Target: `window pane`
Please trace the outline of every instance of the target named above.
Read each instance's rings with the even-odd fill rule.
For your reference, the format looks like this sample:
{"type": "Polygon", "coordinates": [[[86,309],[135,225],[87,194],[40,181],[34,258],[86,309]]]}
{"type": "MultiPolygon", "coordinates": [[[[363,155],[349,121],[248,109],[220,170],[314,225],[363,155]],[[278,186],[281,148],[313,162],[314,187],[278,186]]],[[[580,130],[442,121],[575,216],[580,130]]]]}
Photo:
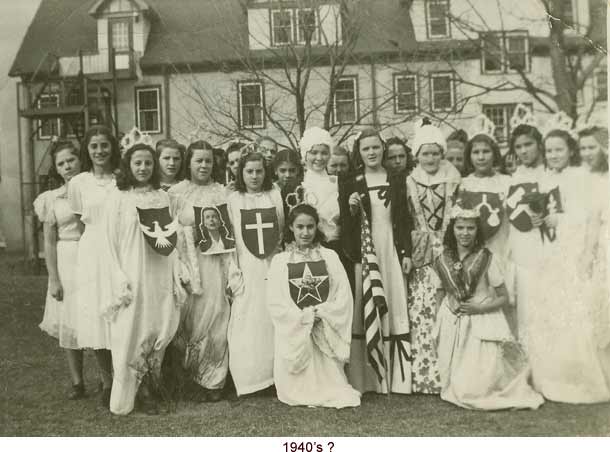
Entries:
{"type": "Polygon", "coordinates": [[[300,10],[296,13],[298,14],[299,34],[299,42],[307,42],[312,40],[316,40],[314,33],[316,29],[316,14],[314,10],[300,10]]]}
{"type": "Polygon", "coordinates": [[[525,70],[527,66],[526,53],[526,38],[522,36],[514,37],[508,37],[507,39],[508,65],[509,69],[515,70],[519,69],[521,70],[525,70]]]}
{"type": "Polygon", "coordinates": [[[260,91],[260,87],[257,85],[242,85],[241,89],[241,93],[242,103],[245,105],[259,105],[261,100],[260,91]]]}
{"type": "Polygon", "coordinates": [[[502,41],[500,35],[492,34],[482,35],[483,42],[482,43],[484,51],[484,71],[502,71],[502,41]]]}
{"type": "Polygon", "coordinates": [[[401,78],[397,79],[397,110],[399,111],[412,110],[416,109],[416,92],[415,81],[416,81],[414,77],[410,77],[408,78],[401,78]]]}
{"type": "Polygon", "coordinates": [[[273,39],[275,44],[286,44],[292,42],[292,15],[291,11],[277,11],[273,13],[273,39]]]}
{"type": "Polygon", "coordinates": [[[336,114],[338,123],[350,123],[355,122],[355,107],[353,102],[345,103],[338,103],[336,107],[336,114]]]}
{"type": "Polygon", "coordinates": [[[112,42],[113,48],[117,50],[129,50],[129,24],[126,22],[114,22],[111,24],[112,42]]]}
{"type": "Polygon", "coordinates": [[[434,109],[440,109],[444,110],[452,108],[451,89],[451,76],[441,76],[439,77],[435,77],[432,79],[433,105],[434,109]]]}
{"type": "Polygon", "coordinates": [[[157,112],[153,111],[143,111],[140,115],[140,129],[143,131],[155,131],[159,130],[158,117],[157,112]]]}
{"type": "Polygon", "coordinates": [[[141,110],[148,109],[158,109],[157,100],[157,90],[154,91],[139,91],[139,107],[141,110]]]}
{"type": "Polygon", "coordinates": [[[263,116],[262,93],[262,85],[258,84],[244,84],[239,86],[241,107],[240,105],[241,125],[243,127],[259,127],[263,126],[263,116]]]}
{"type": "Polygon", "coordinates": [[[483,112],[496,126],[494,133],[496,141],[501,142],[506,141],[508,135],[507,124],[508,124],[507,120],[508,116],[506,110],[506,106],[486,106],[483,108],[483,112]]]}
{"type": "Polygon", "coordinates": [[[355,122],[356,118],[355,93],[355,79],[344,79],[337,82],[335,94],[335,121],[338,123],[350,123],[355,122]]]}
{"type": "Polygon", "coordinates": [[[563,18],[565,22],[569,25],[573,24],[574,22],[574,12],[572,0],[562,0],[563,4],[563,18]]]}
{"type": "Polygon", "coordinates": [[[430,26],[430,34],[433,36],[445,36],[449,33],[447,32],[448,10],[448,2],[445,0],[430,0],[428,3],[428,9],[429,15],[428,19],[430,26]]]}

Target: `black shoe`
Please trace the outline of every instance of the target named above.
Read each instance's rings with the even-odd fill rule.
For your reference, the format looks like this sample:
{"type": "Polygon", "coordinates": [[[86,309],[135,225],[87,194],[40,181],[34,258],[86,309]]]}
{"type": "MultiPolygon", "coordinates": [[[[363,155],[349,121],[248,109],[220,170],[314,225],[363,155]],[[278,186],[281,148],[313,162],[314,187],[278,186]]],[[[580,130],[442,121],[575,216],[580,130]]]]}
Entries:
{"type": "Polygon", "coordinates": [[[67,398],[70,400],[77,400],[82,399],[86,397],[85,387],[83,383],[78,383],[80,384],[73,384],[67,398]]]}
{"type": "Polygon", "coordinates": [[[110,404],[111,392],[111,388],[103,388],[102,391],[100,399],[100,405],[104,407],[109,409],[110,404]]]}
{"type": "Polygon", "coordinates": [[[223,398],[223,390],[221,389],[216,389],[212,390],[207,390],[207,401],[213,403],[220,402],[223,398]]]}

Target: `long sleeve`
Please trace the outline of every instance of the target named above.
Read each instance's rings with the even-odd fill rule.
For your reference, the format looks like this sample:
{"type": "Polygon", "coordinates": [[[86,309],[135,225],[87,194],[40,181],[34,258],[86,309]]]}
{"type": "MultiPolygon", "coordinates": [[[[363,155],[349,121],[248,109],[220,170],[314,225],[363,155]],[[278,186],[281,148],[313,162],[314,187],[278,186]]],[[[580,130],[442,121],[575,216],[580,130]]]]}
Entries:
{"type": "Polygon", "coordinates": [[[275,331],[275,340],[276,358],[284,361],[289,372],[294,374],[299,373],[305,369],[312,359],[312,346],[311,332],[314,324],[314,313],[311,307],[300,310],[292,300],[289,292],[286,259],[286,253],[281,253],[273,258],[268,274],[267,288],[268,306],[269,312],[272,319],[275,331]]]}

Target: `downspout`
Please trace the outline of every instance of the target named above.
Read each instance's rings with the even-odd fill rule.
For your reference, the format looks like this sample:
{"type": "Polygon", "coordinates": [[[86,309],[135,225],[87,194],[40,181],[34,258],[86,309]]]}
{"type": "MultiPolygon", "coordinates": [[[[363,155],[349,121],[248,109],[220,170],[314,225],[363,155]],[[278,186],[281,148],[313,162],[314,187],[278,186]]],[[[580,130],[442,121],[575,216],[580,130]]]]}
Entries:
{"type": "Polygon", "coordinates": [[[378,113],[377,109],[378,109],[377,97],[376,68],[375,63],[372,59],[371,64],[371,84],[372,106],[372,114],[373,124],[375,128],[379,127],[378,113]]]}

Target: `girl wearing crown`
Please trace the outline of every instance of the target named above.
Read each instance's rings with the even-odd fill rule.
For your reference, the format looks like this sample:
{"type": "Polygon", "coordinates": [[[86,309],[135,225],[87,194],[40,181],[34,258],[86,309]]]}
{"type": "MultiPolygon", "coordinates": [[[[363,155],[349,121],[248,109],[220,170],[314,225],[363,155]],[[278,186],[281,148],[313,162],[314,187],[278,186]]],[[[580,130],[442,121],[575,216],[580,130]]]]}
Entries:
{"type": "Polygon", "coordinates": [[[236,184],[236,191],[230,194],[228,200],[228,208],[235,235],[236,251],[239,269],[231,268],[229,275],[229,286],[233,301],[228,329],[229,367],[238,395],[245,395],[266,389],[273,385],[273,366],[274,344],[273,327],[267,306],[266,282],[268,269],[274,255],[280,251],[281,233],[284,223],[283,203],[280,192],[272,183],[272,171],[262,154],[258,152],[252,152],[243,156],[239,165],[236,184]]]}
{"type": "Polygon", "coordinates": [[[580,160],[576,141],[572,135],[570,118],[561,112],[552,116],[548,124],[544,144],[549,186],[558,187],[549,193],[548,212],[544,219],[546,229],[552,232],[543,249],[543,266],[554,270],[540,275],[540,284],[543,290],[536,306],[531,307],[529,315],[529,352],[531,357],[534,386],[548,399],[561,402],[580,403],[592,403],[610,400],[610,348],[598,340],[596,326],[609,322],[609,316],[603,316],[587,289],[594,258],[594,251],[590,244],[596,236],[588,229],[590,216],[595,207],[595,199],[603,196],[608,192],[595,193],[590,173],[583,167],[578,167],[580,160]]]}
{"type": "Polygon", "coordinates": [[[275,333],[274,378],[279,400],[289,405],[317,406],[338,408],[360,406],[360,394],[350,386],[345,375],[344,365],[349,360],[353,303],[349,282],[340,260],[334,251],[321,246],[323,236],[318,228],[319,218],[315,208],[307,204],[300,204],[293,208],[288,216],[285,239],[288,244],[286,250],[273,258],[269,271],[267,285],[267,302],[275,333]]]}
{"type": "Polygon", "coordinates": [[[524,408],[537,409],[544,400],[527,383],[529,368],[523,351],[512,335],[501,308],[509,301],[500,266],[493,253],[484,246],[484,240],[478,210],[467,210],[455,205],[451,212],[451,218],[444,237],[444,250],[434,263],[436,291],[438,310],[434,333],[438,346],[438,363],[441,379],[441,399],[468,409],[489,410],[524,408]]]}
{"type": "Polygon", "coordinates": [[[179,243],[180,258],[191,268],[190,294],[182,314],[182,319],[174,345],[184,355],[183,362],[189,375],[197,385],[195,399],[201,402],[216,402],[220,400],[227,375],[229,363],[227,333],[230,314],[230,305],[226,295],[229,266],[233,259],[234,241],[228,218],[223,218],[222,211],[226,212],[228,190],[213,178],[215,164],[212,146],[208,142],[199,140],[188,145],[185,161],[186,179],[170,189],[169,194],[176,200],[176,216],[182,228],[179,243]],[[221,252],[214,254],[212,247],[221,252]]]}
{"type": "Polygon", "coordinates": [[[72,381],[72,389],[67,397],[71,400],[85,398],[85,388],[83,378],[83,352],[78,345],[76,328],[78,319],[75,281],[78,244],[82,231],[82,225],[71,210],[67,200],[67,183],[80,172],[81,164],[77,149],[72,142],[63,140],[55,143],[51,151],[51,164],[49,175],[51,179],[62,184],[58,189],[45,191],[34,200],[34,209],[39,219],[43,223],[45,260],[48,271],[49,279],[43,319],[40,325],[41,329],[59,341],[59,346],[65,350],[72,381]]]}
{"type": "Polygon", "coordinates": [[[81,348],[94,348],[102,380],[101,405],[109,407],[112,380],[112,361],[110,351],[110,326],[101,315],[103,305],[107,304],[112,297],[109,280],[109,272],[103,260],[104,250],[103,245],[104,231],[103,214],[106,200],[116,189],[114,172],[119,167],[120,157],[119,144],[108,127],[102,126],[94,126],[87,129],[81,145],[81,159],[83,172],[73,177],[68,184],[68,203],[71,209],[84,225],[84,231],[79,241],[76,271],[76,299],[78,320],[76,326],[77,342],[81,348]]]}
{"type": "Polygon", "coordinates": [[[174,336],[178,326],[181,306],[186,297],[181,278],[178,256],[174,249],[176,244],[178,223],[171,217],[170,197],[160,187],[156,155],[152,147],[143,143],[137,143],[125,151],[117,178],[117,191],[110,195],[105,215],[105,231],[106,257],[104,262],[111,274],[112,297],[104,300],[101,313],[111,322],[111,347],[114,373],[110,403],[110,412],[124,416],[133,410],[137,392],[140,387],[141,407],[150,414],[158,414],[156,391],[160,388],[161,364],[166,348],[174,336]]]}
{"type": "Polygon", "coordinates": [[[460,174],[454,166],[442,158],[446,146],[444,137],[440,129],[430,124],[426,118],[416,130],[413,149],[418,160],[418,165],[407,178],[407,189],[410,212],[415,222],[413,234],[413,270],[409,277],[409,296],[408,301],[413,360],[412,365],[412,377],[413,393],[440,393],[440,379],[432,333],[435,317],[434,313],[435,299],[434,273],[432,263],[442,250],[442,238],[449,222],[449,213],[452,206],[455,191],[460,181],[460,174]]]}
{"type": "Polygon", "coordinates": [[[369,391],[381,393],[393,392],[400,393],[411,393],[411,386],[409,324],[406,301],[406,283],[405,276],[411,269],[411,218],[407,212],[405,178],[399,174],[395,177],[389,177],[383,165],[386,150],[385,144],[377,130],[370,128],[361,132],[354,141],[353,153],[355,172],[340,180],[339,187],[339,201],[341,220],[341,236],[343,247],[355,270],[355,302],[350,363],[348,367],[348,377],[351,384],[362,393],[369,391]],[[366,328],[363,314],[373,299],[362,292],[366,276],[360,267],[369,254],[375,254],[379,269],[377,283],[381,283],[385,296],[384,315],[380,313],[380,327],[383,340],[380,349],[385,357],[386,369],[382,372],[367,352],[366,328]],[[371,232],[366,236],[362,235],[362,230],[371,232]]]}

